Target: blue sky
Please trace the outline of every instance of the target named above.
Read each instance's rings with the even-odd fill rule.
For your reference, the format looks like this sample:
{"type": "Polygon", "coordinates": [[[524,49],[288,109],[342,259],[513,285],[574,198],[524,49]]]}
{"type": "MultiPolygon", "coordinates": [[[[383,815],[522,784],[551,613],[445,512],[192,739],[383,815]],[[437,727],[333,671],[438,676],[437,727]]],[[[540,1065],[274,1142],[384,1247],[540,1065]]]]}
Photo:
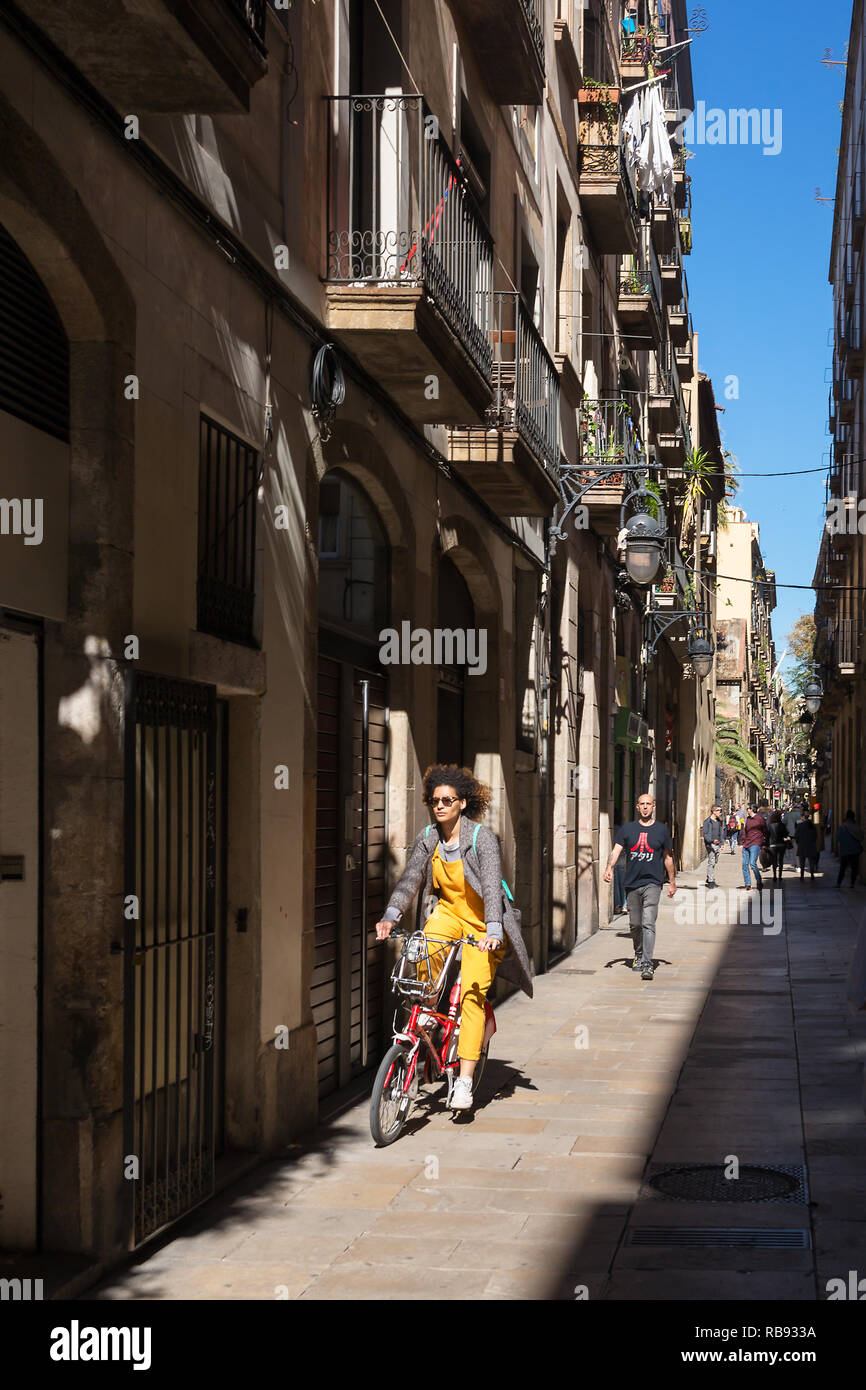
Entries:
{"type": "MultiPolygon", "coordinates": [[[[781,151],[764,156],[761,145],[692,143],[694,254],[686,261],[691,311],[699,340],[699,366],[713,378],[724,445],[734,453],[744,474],[813,468],[827,463],[828,369],[832,362],[832,297],[828,277],[833,205],[815,202],[816,186],[826,198],[834,195],[845,69],[822,66],[825,49],[841,60],[848,39],[852,6],[847,2],[818,6],[795,0],[780,8],[739,0],[719,0],[705,6],[710,27],[691,43],[695,98],[709,108],[781,110],[781,151]],[[739,399],[726,399],[726,377],[738,377],[739,399]]],[[[764,562],[776,571],[777,583],[811,583],[824,515],[824,476],[818,474],[796,479],[743,477],[738,501],[759,525],[764,562]]],[[[777,656],[782,657],[786,634],[798,616],[814,607],[809,594],[779,588],[773,627],[777,656]]]]}

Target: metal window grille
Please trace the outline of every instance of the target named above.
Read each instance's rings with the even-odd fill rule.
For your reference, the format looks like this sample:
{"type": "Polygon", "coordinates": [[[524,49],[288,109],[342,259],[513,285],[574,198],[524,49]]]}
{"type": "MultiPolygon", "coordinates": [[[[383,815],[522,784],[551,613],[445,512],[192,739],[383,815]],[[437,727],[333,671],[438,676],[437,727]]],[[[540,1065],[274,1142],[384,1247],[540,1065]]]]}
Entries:
{"type": "Polygon", "coordinates": [[[126,689],[125,780],[125,894],[137,906],[125,925],[124,1155],[137,1159],[137,1172],[127,1174],[132,1205],[132,1244],[137,1244],[208,1196],[213,1190],[215,1146],[214,1119],[215,1060],[219,1047],[217,916],[222,895],[221,879],[224,851],[220,797],[222,762],[215,687],[129,671],[126,689]]]}
{"type": "Polygon", "coordinates": [[[255,591],[256,503],[259,478],[259,455],[249,444],[203,415],[200,421],[200,444],[197,621],[199,630],[224,639],[250,645],[253,641],[253,618],[255,591]]]}

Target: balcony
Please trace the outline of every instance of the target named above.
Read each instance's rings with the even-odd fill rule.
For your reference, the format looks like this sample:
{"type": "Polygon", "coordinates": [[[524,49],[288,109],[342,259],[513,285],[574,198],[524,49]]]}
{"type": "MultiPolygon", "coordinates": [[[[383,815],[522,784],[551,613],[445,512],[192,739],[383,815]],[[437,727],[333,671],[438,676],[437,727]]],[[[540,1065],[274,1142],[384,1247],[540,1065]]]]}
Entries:
{"type": "Polygon", "coordinates": [[[670,337],[672,342],[677,350],[684,350],[688,348],[691,352],[692,326],[686,292],[678,304],[668,306],[668,321],[670,337]]]}
{"type": "Polygon", "coordinates": [[[678,471],[684,468],[686,458],[692,449],[691,431],[681,392],[674,396],[676,419],[658,432],[656,442],[659,461],[667,468],[669,480],[674,480],[678,471]]]}
{"type": "Polygon", "coordinates": [[[501,516],[549,516],[559,495],[557,483],[561,451],[560,391],[558,374],[538,331],[517,294],[495,292],[492,297],[493,401],[489,409],[486,428],[462,428],[449,430],[449,458],[456,470],[501,516]]]}
{"type": "Polygon", "coordinates": [[[676,239],[676,229],[674,217],[674,211],[671,205],[654,204],[651,215],[652,237],[658,253],[669,252],[674,248],[676,239]]]}
{"type": "Polygon", "coordinates": [[[497,105],[521,104],[535,106],[542,102],[545,83],[544,0],[453,0],[452,9],[462,22],[488,90],[497,105]]]}
{"type": "Polygon", "coordinates": [[[642,26],[633,34],[623,34],[619,59],[619,70],[622,81],[634,83],[644,80],[647,76],[648,64],[653,55],[653,45],[651,33],[647,28],[642,26]]]}
{"type": "Polygon", "coordinates": [[[855,675],[860,658],[862,623],[860,618],[836,619],[833,629],[830,647],[831,658],[835,674],[843,678],[849,678],[855,675]]]}
{"type": "Polygon", "coordinates": [[[864,357],[864,319],[861,300],[857,298],[848,312],[845,331],[846,357],[846,372],[851,377],[859,376],[863,373],[864,357]]]}
{"type": "Polygon", "coordinates": [[[107,4],[102,0],[66,0],[48,4],[43,0],[19,0],[19,8],[117,109],[123,112],[247,113],[251,89],[267,73],[266,30],[267,0],[153,0],[147,4],[107,4]]]}
{"type": "Polygon", "coordinates": [[[692,221],[690,216],[680,217],[678,223],[679,237],[682,253],[684,255],[690,255],[692,251],[692,221]]]}
{"type": "Polygon", "coordinates": [[[557,57],[561,59],[565,71],[575,94],[582,84],[580,16],[583,0],[557,0],[557,13],[554,19],[554,35],[557,57]]]}
{"type": "Polygon", "coordinates": [[[851,192],[851,243],[855,250],[859,250],[863,243],[864,226],[866,226],[866,200],[864,200],[864,176],[862,170],[857,170],[854,174],[851,192]]]}
{"type": "MultiPolygon", "coordinates": [[[[617,127],[612,133],[612,143],[581,142],[580,154],[579,194],[582,212],[597,250],[602,254],[634,254],[638,244],[638,219],[637,198],[634,171],[627,163],[617,127]]],[[[590,128],[591,134],[596,135],[598,130],[590,128]]]]}
{"type": "Polygon", "coordinates": [[[416,423],[482,424],[491,401],[493,245],[460,169],[440,136],[430,137],[429,113],[421,96],[392,94],[328,98],[327,107],[331,123],[328,177],[329,232],[325,275],[326,327],[416,423]]]}
{"type": "Polygon", "coordinates": [[[677,243],[671,250],[660,253],[659,261],[662,295],[662,300],[665,306],[675,306],[682,300],[684,287],[684,272],[679,245],[677,243]]]}
{"type": "MultiPolygon", "coordinates": [[[[581,482],[587,482],[597,475],[596,468],[614,466],[620,463],[625,467],[646,466],[646,453],[638,430],[631,416],[629,402],[624,399],[585,399],[578,411],[581,482]]],[[[602,535],[615,535],[619,528],[620,509],[627,489],[633,481],[627,474],[615,472],[603,478],[585,493],[582,500],[589,510],[594,528],[602,535]]]]}
{"type": "Polygon", "coordinates": [[[663,334],[663,320],[661,279],[657,256],[649,238],[645,235],[642,255],[633,257],[620,271],[618,287],[618,316],[623,340],[645,350],[661,342],[663,334]]]}
{"type": "Polygon", "coordinates": [[[679,388],[675,381],[674,375],[668,366],[660,362],[655,371],[649,373],[647,395],[650,426],[657,442],[660,434],[667,434],[676,429],[679,419],[679,412],[677,399],[679,388]]]}
{"type": "Polygon", "coordinates": [[[855,383],[846,374],[834,379],[834,392],[835,404],[834,415],[835,425],[849,425],[853,422],[855,411],[855,383]]]}
{"type": "Polygon", "coordinates": [[[680,147],[675,150],[674,183],[674,204],[677,209],[684,209],[687,205],[691,179],[686,170],[687,161],[684,147],[680,147]]]}

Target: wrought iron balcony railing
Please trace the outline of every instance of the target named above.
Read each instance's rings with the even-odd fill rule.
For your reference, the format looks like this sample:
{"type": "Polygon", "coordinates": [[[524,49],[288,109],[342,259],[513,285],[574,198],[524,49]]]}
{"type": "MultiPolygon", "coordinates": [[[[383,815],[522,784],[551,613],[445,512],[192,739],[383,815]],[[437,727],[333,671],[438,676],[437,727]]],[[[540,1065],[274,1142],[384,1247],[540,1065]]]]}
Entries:
{"type": "Polygon", "coordinates": [[[619,178],[625,190],[630,213],[636,229],[640,226],[638,203],[638,197],[635,172],[626,157],[624,144],[618,139],[616,143],[582,143],[580,149],[580,174],[609,176],[619,178]]]}
{"type": "Polygon", "coordinates": [[[494,398],[489,414],[492,423],[502,427],[517,429],[550,473],[558,473],[561,453],[560,378],[538,331],[517,292],[496,292],[493,296],[493,360],[492,375],[494,398]]]}
{"type": "Polygon", "coordinates": [[[532,37],[533,45],[543,71],[545,67],[544,25],[544,0],[518,0],[525,15],[532,37]]]}
{"type": "Polygon", "coordinates": [[[630,404],[621,398],[595,400],[585,399],[579,410],[580,448],[579,466],[590,469],[595,465],[607,467],[619,464],[631,468],[647,466],[646,453],[637,427],[632,417],[630,404]]]}
{"type": "Polygon", "coordinates": [[[267,5],[265,0],[228,0],[229,6],[246,25],[253,40],[263,52],[265,48],[266,14],[267,5]]]}
{"type": "Polygon", "coordinates": [[[326,281],[333,284],[391,287],[422,285],[487,380],[492,369],[491,320],[494,246],[457,161],[452,157],[422,96],[398,94],[338,96],[327,98],[331,124],[328,175],[329,228],[326,281]]]}

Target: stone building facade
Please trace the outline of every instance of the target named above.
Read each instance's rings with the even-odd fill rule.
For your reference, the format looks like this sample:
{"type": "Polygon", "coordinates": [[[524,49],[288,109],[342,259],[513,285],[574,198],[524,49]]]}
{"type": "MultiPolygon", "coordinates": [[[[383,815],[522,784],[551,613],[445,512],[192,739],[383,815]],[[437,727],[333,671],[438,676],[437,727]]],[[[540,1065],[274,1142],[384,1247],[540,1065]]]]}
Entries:
{"type": "MultiPolygon", "coordinates": [[[[0,19],[0,240],[6,289],[0,405],[4,530],[0,540],[0,815],[2,967],[16,1014],[1,1055],[3,1248],[79,1252],[110,1262],[195,1205],[246,1162],[277,1152],[374,1066],[389,1024],[386,953],[373,928],[425,813],[421,774],[434,759],[467,763],[494,791],[491,813],[536,972],[609,921],[611,895],[601,876],[615,821],[649,785],[688,865],[699,856],[699,824],[713,793],[713,680],[696,682],[687,666],[685,618],[647,658],[646,593],[622,581],[616,531],[627,482],[621,473],[586,494],[583,521],[550,546],[563,469],[614,461],[655,461],[673,548],[651,598],[658,611],[711,609],[720,452],[710,384],[699,371],[683,259],[692,246],[684,156],[671,204],[641,203],[619,152],[621,118],[584,79],[622,87],[646,77],[687,30],[683,3],[648,8],[644,33],[625,33],[619,3],[522,0],[454,0],[273,4],[210,0],[125,6],[110,23],[96,0],[41,5],[19,0],[0,19]],[[718,465],[699,507],[688,496],[686,459],[703,446],[718,465]],[[400,660],[384,659],[384,632],[398,634],[400,660]]],[[[665,91],[671,122],[692,97],[686,48],[665,91]]]]}

